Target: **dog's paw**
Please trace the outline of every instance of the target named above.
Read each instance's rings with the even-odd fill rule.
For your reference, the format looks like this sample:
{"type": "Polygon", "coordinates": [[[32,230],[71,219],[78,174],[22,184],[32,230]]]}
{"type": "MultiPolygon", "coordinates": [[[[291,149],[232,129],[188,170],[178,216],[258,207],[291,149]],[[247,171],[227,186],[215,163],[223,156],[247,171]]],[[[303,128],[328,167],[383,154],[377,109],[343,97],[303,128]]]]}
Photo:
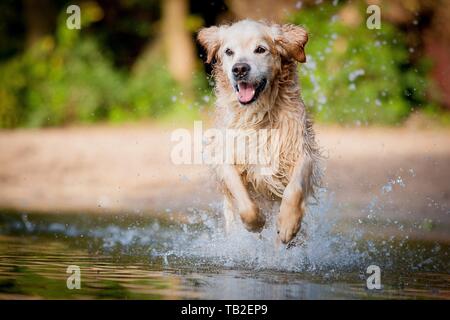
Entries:
{"type": "Polygon", "coordinates": [[[265,224],[265,215],[261,214],[257,206],[253,204],[249,207],[239,211],[240,216],[242,221],[243,222],[245,227],[248,231],[255,232],[260,232],[263,228],[265,224]]]}
{"type": "Polygon", "coordinates": [[[282,202],[277,220],[277,230],[278,238],[282,243],[286,244],[290,242],[296,235],[300,229],[304,211],[304,206],[295,206],[282,202]]]}

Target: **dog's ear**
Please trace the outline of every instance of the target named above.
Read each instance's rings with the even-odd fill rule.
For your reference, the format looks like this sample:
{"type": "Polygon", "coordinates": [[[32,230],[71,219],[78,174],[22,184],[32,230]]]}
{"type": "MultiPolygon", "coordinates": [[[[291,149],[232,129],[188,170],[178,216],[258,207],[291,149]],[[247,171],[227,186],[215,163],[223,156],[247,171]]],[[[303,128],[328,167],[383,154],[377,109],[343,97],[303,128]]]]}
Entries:
{"type": "Polygon", "coordinates": [[[308,40],[308,36],[307,31],[303,28],[299,26],[291,24],[285,24],[283,25],[277,26],[277,30],[275,38],[275,43],[281,47],[284,54],[297,61],[302,63],[306,62],[305,46],[308,40]]]}
{"type": "Polygon", "coordinates": [[[220,47],[220,27],[214,26],[209,27],[201,29],[198,33],[197,38],[199,42],[205,49],[207,53],[207,58],[206,63],[210,63],[216,55],[220,47]]]}

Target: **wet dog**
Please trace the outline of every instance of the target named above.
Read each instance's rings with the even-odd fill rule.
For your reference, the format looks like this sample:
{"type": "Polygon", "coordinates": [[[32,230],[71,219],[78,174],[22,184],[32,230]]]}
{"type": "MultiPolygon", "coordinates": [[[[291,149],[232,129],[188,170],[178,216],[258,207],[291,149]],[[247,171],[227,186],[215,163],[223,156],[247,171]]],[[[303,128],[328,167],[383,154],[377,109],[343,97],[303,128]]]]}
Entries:
{"type": "Polygon", "coordinates": [[[306,62],[305,47],[308,40],[307,32],[300,26],[289,24],[280,25],[248,20],[244,20],[233,24],[208,27],[199,31],[198,40],[207,52],[207,63],[212,63],[215,86],[217,114],[217,124],[221,129],[242,132],[250,130],[267,130],[264,141],[257,140],[242,147],[234,147],[233,152],[234,157],[249,158],[241,154],[249,149],[267,155],[276,155],[277,161],[262,169],[261,165],[247,162],[227,162],[215,167],[224,191],[224,210],[226,229],[228,230],[233,226],[237,213],[249,231],[258,232],[264,227],[266,219],[257,205],[258,199],[265,198],[271,201],[279,201],[280,205],[276,225],[279,240],[284,243],[289,243],[299,231],[309,198],[314,198],[316,190],[320,183],[320,172],[319,168],[320,152],[315,140],[313,128],[300,95],[300,88],[298,83],[297,64],[306,62]]]}

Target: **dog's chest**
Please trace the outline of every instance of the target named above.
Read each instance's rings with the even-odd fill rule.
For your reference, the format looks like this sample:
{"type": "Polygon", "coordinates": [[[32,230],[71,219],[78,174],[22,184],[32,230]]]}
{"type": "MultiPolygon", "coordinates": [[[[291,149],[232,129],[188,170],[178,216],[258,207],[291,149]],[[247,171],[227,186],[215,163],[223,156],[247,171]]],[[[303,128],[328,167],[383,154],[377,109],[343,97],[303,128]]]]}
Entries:
{"type": "Polygon", "coordinates": [[[289,182],[293,169],[302,152],[303,139],[302,134],[302,126],[300,108],[276,110],[276,108],[269,109],[270,111],[251,113],[249,109],[235,108],[228,108],[222,105],[218,111],[218,124],[226,131],[225,148],[225,157],[226,163],[235,165],[239,172],[244,183],[267,198],[282,197],[285,188],[289,182]]]}
{"type": "Polygon", "coordinates": [[[256,131],[248,130],[237,130],[235,142],[237,143],[232,147],[233,161],[242,177],[244,183],[250,185],[255,190],[268,198],[281,197],[289,181],[301,148],[301,140],[297,132],[288,134],[285,129],[281,128],[260,128],[256,131]]]}

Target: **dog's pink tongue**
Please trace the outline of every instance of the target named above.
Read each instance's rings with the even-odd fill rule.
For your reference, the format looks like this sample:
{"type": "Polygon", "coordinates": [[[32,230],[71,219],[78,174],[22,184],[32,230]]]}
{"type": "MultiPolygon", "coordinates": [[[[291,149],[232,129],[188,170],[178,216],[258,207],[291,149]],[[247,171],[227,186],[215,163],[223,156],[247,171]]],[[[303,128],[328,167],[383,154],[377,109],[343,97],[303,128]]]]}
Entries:
{"type": "Polygon", "coordinates": [[[247,102],[251,101],[254,96],[255,92],[254,86],[250,84],[244,83],[240,83],[239,86],[238,98],[240,102],[245,103],[249,103],[247,102]]]}

